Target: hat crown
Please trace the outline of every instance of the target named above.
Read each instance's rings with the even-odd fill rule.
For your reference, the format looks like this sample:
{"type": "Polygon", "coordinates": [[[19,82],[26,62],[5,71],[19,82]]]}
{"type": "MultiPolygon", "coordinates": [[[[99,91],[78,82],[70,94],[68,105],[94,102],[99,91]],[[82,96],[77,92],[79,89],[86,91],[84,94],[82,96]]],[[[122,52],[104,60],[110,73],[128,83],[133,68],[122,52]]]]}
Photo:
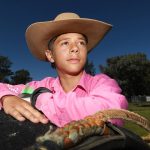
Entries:
{"type": "Polygon", "coordinates": [[[62,13],[58,15],[57,15],[55,19],[53,20],[55,21],[62,20],[75,19],[79,19],[80,17],[80,16],[74,13],[62,13]]]}
{"type": "Polygon", "coordinates": [[[45,50],[49,49],[48,48],[48,44],[49,40],[59,35],[67,33],[79,33],[87,36],[88,40],[87,47],[88,52],[90,51],[100,42],[111,27],[111,25],[101,21],[93,19],[85,18],[79,18],[81,17],[77,14],[72,12],[65,12],[57,15],[53,20],[41,22],[37,22],[30,25],[26,30],[26,39],[28,47],[33,55],[35,55],[38,59],[42,60],[47,61],[46,55],[45,54],[45,50]]]}

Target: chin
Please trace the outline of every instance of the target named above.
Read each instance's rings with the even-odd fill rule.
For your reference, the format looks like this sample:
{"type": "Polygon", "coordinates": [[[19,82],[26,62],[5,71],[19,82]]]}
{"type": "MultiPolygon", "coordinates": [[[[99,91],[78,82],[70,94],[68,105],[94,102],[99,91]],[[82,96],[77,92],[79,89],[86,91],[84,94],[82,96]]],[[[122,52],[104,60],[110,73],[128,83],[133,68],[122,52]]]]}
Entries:
{"type": "Polygon", "coordinates": [[[68,74],[75,76],[78,75],[83,72],[83,69],[79,70],[80,69],[76,70],[78,69],[74,70],[76,69],[72,70],[70,70],[69,69],[68,74]]]}

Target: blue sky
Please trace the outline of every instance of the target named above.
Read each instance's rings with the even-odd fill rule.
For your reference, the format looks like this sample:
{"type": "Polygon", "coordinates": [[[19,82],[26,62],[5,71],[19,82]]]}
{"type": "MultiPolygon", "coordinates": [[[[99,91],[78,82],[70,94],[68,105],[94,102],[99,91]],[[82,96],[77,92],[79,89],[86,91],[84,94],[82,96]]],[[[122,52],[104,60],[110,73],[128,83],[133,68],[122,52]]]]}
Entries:
{"type": "Polygon", "coordinates": [[[106,36],[102,41],[89,55],[89,60],[93,62],[96,68],[96,72],[99,73],[98,65],[102,64],[105,65],[107,58],[120,55],[133,54],[139,52],[144,52],[150,59],[150,0],[23,0],[25,1],[17,0],[1,0],[0,3],[0,55],[7,56],[13,62],[12,69],[14,71],[22,69],[26,69],[30,72],[31,76],[34,80],[40,80],[47,76],[56,76],[55,70],[51,69],[50,64],[45,62],[40,61],[33,57],[30,53],[27,47],[24,34],[27,27],[32,23],[40,21],[44,21],[53,20],[57,14],[64,12],[73,12],[77,13],[82,17],[87,18],[91,18],[96,19],[107,22],[113,25],[112,29],[106,36]]]}

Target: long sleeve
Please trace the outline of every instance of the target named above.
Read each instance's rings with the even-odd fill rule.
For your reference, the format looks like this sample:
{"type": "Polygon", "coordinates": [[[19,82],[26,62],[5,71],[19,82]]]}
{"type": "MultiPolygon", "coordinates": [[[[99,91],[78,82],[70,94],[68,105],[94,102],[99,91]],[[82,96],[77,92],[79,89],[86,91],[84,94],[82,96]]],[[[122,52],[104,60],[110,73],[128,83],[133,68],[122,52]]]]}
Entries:
{"type": "Polygon", "coordinates": [[[53,83],[54,78],[50,77],[47,77],[40,81],[32,81],[26,84],[27,85],[21,84],[17,85],[13,85],[2,83],[0,83],[0,109],[2,108],[1,99],[3,96],[10,95],[21,96],[19,95],[23,93],[26,94],[32,94],[35,89],[39,87],[45,87],[50,88],[52,81],[53,83]]]}
{"type": "MultiPolygon", "coordinates": [[[[71,120],[78,120],[83,118],[86,116],[91,115],[97,112],[97,111],[109,109],[127,109],[128,104],[127,103],[126,99],[123,95],[116,93],[112,91],[103,91],[98,88],[96,88],[91,92],[89,96],[83,97],[78,97],[74,94],[68,95],[66,102],[67,103],[65,108],[66,108],[65,110],[71,120]]],[[[122,125],[122,121],[118,120],[113,120],[111,122],[117,125],[122,125]]]]}
{"type": "MultiPolygon", "coordinates": [[[[8,95],[13,95],[18,96],[24,88],[26,86],[22,84],[18,85],[12,85],[8,84],[0,83],[0,100],[3,96],[8,95]]],[[[2,105],[0,101],[0,110],[2,107],[2,105]]]]}
{"type": "MultiPolygon", "coordinates": [[[[78,120],[83,118],[86,116],[91,115],[97,112],[98,111],[106,109],[113,109],[111,108],[120,109],[127,109],[128,105],[126,98],[122,95],[120,94],[121,90],[117,83],[112,79],[104,75],[99,76],[101,77],[97,76],[95,79],[89,86],[91,86],[88,95],[84,96],[77,96],[76,92],[73,91],[66,94],[66,97],[62,97],[60,98],[58,94],[44,93],[42,94],[38,97],[36,107],[42,111],[52,122],[59,126],[62,126],[67,123],[74,120],[78,120]]],[[[118,120],[111,121],[117,125],[121,125],[121,122],[118,120]]]]}

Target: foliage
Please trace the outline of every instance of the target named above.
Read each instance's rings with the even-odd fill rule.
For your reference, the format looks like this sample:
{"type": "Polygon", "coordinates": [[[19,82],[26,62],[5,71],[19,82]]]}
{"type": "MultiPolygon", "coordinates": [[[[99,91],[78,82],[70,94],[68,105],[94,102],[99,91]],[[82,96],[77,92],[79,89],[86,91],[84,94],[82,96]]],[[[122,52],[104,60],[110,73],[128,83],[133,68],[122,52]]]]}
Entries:
{"type": "Polygon", "coordinates": [[[9,82],[9,76],[13,74],[13,73],[10,68],[12,64],[12,62],[7,58],[9,57],[0,56],[0,82],[9,82]]]}
{"type": "Polygon", "coordinates": [[[30,78],[30,74],[27,70],[21,69],[23,70],[19,70],[14,73],[11,69],[12,62],[7,58],[9,57],[1,56],[0,57],[0,82],[4,83],[19,84],[23,84],[27,83],[27,82],[32,80],[31,76],[30,78]]]}
{"type": "Polygon", "coordinates": [[[20,84],[24,84],[32,80],[31,76],[30,78],[30,74],[27,70],[21,69],[23,70],[19,70],[15,72],[13,76],[11,76],[11,83],[13,84],[17,84],[15,83],[20,84]]]}
{"type": "Polygon", "coordinates": [[[145,54],[141,53],[136,53],[138,54],[133,54],[121,56],[118,56],[107,59],[107,66],[104,66],[100,65],[100,68],[101,72],[105,73],[112,77],[112,78],[116,79],[123,90],[123,92],[127,97],[137,95],[150,95],[150,60],[148,60],[145,54]]]}
{"type": "Polygon", "coordinates": [[[95,74],[95,68],[93,62],[89,62],[87,58],[87,60],[85,65],[85,69],[86,73],[87,73],[94,76],[95,74]]]}

